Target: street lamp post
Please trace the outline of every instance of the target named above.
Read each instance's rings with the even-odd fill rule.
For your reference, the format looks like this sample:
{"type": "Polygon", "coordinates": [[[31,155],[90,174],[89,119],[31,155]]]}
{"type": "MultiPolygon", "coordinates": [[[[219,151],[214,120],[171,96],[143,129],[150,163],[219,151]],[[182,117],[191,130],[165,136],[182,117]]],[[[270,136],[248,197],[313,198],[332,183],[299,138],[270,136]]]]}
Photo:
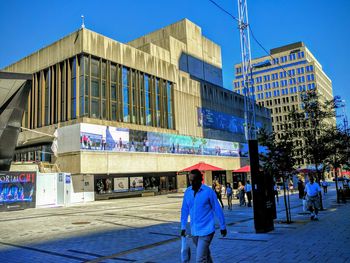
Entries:
{"type": "MultiPolygon", "coordinates": [[[[245,131],[249,149],[249,156],[251,171],[251,178],[253,189],[253,200],[254,222],[256,232],[259,233],[267,232],[273,230],[273,208],[274,206],[271,201],[272,187],[272,180],[266,177],[269,175],[262,174],[259,170],[259,158],[257,132],[255,118],[255,100],[254,95],[249,98],[249,91],[245,95],[245,131]]],[[[254,94],[253,75],[253,70],[272,65],[270,61],[264,61],[250,66],[250,83],[251,93],[254,94]]]]}

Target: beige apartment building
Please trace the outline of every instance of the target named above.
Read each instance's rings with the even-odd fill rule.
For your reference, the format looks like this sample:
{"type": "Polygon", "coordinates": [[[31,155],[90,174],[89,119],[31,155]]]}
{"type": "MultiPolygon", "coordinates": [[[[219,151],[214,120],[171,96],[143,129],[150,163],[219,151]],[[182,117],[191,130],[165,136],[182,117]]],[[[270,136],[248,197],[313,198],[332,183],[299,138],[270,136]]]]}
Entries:
{"type": "MultiPolygon", "coordinates": [[[[252,70],[255,98],[257,103],[262,106],[269,108],[271,111],[271,117],[273,126],[273,130],[277,133],[277,137],[280,138],[283,124],[288,119],[288,113],[292,110],[296,110],[301,108],[301,93],[305,91],[312,90],[316,88],[322,99],[329,100],[333,98],[332,81],[323,70],[321,65],[303,42],[298,42],[269,50],[273,60],[269,55],[252,60],[253,69],[252,70]]],[[[242,64],[235,64],[235,70],[234,91],[243,95],[242,64]]],[[[302,166],[304,161],[300,159],[297,164],[302,166]]],[[[297,143],[301,144],[300,139],[297,143]]]]}
{"type": "MultiPolygon", "coordinates": [[[[77,183],[82,191],[94,191],[97,200],[132,193],[167,192],[186,187],[186,177],[176,172],[202,161],[220,167],[222,171],[205,174],[205,182],[209,185],[215,176],[223,182],[232,181],[232,171],[247,163],[247,147],[244,135],[244,127],[243,96],[224,88],[223,89],[221,47],[203,36],[201,27],[185,19],[127,43],[121,43],[85,28],[82,28],[5,68],[4,71],[28,73],[33,74],[33,85],[29,95],[27,109],[24,115],[22,126],[40,132],[57,135],[57,153],[55,158],[51,150],[53,137],[27,131],[20,132],[14,162],[40,162],[55,163],[61,171],[71,173],[73,183],[77,183]]],[[[261,106],[257,108],[257,124],[271,130],[271,115],[267,108],[261,106]]]]}

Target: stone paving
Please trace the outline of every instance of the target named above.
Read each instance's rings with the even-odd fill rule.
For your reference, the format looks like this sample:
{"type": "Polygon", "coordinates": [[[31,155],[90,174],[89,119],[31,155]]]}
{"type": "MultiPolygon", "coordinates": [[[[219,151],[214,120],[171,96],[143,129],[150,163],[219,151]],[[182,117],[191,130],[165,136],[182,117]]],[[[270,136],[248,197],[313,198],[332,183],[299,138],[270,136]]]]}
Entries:
{"type": "MultiPolygon", "coordinates": [[[[180,253],[179,222],[182,194],[171,194],[173,195],[138,198],[130,198],[95,202],[63,208],[44,208],[0,213],[0,262],[154,262],[180,262],[180,253]]],[[[252,208],[238,206],[237,200],[234,201],[234,207],[232,211],[225,210],[225,217],[228,224],[228,234],[226,238],[221,238],[218,232],[212,243],[211,249],[215,262],[350,262],[350,204],[336,204],[334,187],[330,187],[328,195],[324,198],[325,211],[320,212],[320,220],[316,222],[309,220],[309,215],[302,213],[301,203],[296,194],[291,196],[292,218],[293,224],[277,223],[285,219],[283,200],[281,196],[274,231],[262,234],[255,234],[254,229],[252,208]]]]}

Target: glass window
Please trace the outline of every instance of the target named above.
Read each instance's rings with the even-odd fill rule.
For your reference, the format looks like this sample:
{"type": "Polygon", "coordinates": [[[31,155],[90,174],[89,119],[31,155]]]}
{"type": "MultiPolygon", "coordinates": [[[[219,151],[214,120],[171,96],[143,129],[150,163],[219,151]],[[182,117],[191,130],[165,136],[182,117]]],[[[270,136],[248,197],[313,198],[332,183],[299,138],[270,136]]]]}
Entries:
{"type": "Polygon", "coordinates": [[[111,68],[111,80],[112,82],[116,82],[117,76],[117,72],[116,65],[113,65],[112,63],[111,68]]]}
{"type": "Polygon", "coordinates": [[[45,73],[45,104],[44,108],[45,120],[45,125],[49,125],[50,123],[50,113],[51,95],[51,71],[49,68],[45,73]]]}
{"type": "Polygon", "coordinates": [[[115,103],[111,103],[111,116],[112,120],[116,121],[117,119],[117,104],[115,103]]]}
{"type": "Polygon", "coordinates": [[[146,125],[152,125],[151,107],[151,95],[149,83],[150,79],[148,75],[146,73],[144,77],[145,96],[145,103],[146,121],[146,125]]]}
{"type": "Polygon", "coordinates": [[[102,70],[102,76],[101,74],[102,79],[106,79],[106,71],[107,67],[106,66],[106,62],[104,61],[103,60],[102,65],[101,72],[102,70]]]}
{"type": "Polygon", "coordinates": [[[85,110],[84,101],[84,86],[85,88],[84,77],[85,67],[86,67],[84,63],[85,60],[84,55],[81,55],[80,58],[80,78],[79,76],[80,81],[79,86],[80,84],[79,90],[80,94],[79,98],[80,108],[80,116],[84,116],[85,115],[84,108],[85,110]]]}
{"type": "Polygon", "coordinates": [[[102,109],[101,116],[104,120],[106,117],[106,100],[102,100],[102,109]]]}
{"type": "Polygon", "coordinates": [[[100,92],[99,81],[96,79],[92,79],[91,82],[91,96],[96,97],[100,97],[100,92]]]}
{"type": "Polygon", "coordinates": [[[127,86],[125,87],[124,85],[123,90],[123,121],[125,122],[127,122],[131,121],[129,119],[129,90],[127,86]]]}
{"type": "Polygon", "coordinates": [[[117,91],[116,84],[114,83],[112,84],[111,85],[111,99],[115,101],[117,100],[117,91]]]}
{"type": "Polygon", "coordinates": [[[160,127],[160,85],[159,80],[160,79],[156,78],[156,88],[155,86],[156,90],[156,119],[157,127],[160,127]]]}
{"type": "Polygon", "coordinates": [[[91,73],[92,77],[94,77],[99,78],[100,76],[100,61],[98,59],[92,58],[91,61],[91,73]]]}
{"type": "Polygon", "coordinates": [[[84,56],[84,75],[90,75],[89,70],[89,58],[88,56],[84,56]]]}
{"type": "Polygon", "coordinates": [[[100,118],[99,100],[98,99],[92,98],[91,101],[91,116],[94,118],[100,118]]]}
{"type": "Polygon", "coordinates": [[[105,99],[106,97],[106,81],[102,81],[102,98],[105,99]]]}
{"type": "Polygon", "coordinates": [[[130,122],[129,109],[129,85],[128,87],[129,81],[129,76],[130,72],[128,68],[124,67],[122,69],[122,89],[123,115],[123,121],[126,122],[130,122]]]}
{"type": "Polygon", "coordinates": [[[122,85],[124,86],[128,86],[129,83],[128,78],[129,72],[128,68],[124,67],[122,69],[122,85]]]}

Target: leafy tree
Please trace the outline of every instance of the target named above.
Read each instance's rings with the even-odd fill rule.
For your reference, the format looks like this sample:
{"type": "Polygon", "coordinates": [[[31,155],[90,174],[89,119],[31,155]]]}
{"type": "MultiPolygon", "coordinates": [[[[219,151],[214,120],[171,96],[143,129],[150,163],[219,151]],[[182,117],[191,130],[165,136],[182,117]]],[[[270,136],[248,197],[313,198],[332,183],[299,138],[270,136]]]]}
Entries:
{"type": "Polygon", "coordinates": [[[335,126],[328,130],[329,131],[323,135],[323,140],[326,146],[324,150],[328,155],[325,159],[325,164],[326,164],[334,168],[335,174],[335,178],[337,194],[337,202],[339,202],[338,186],[337,173],[338,169],[343,166],[348,166],[350,163],[349,155],[350,157],[350,137],[346,130],[341,130],[340,128],[335,126]]]}
{"type": "Polygon", "coordinates": [[[291,112],[290,119],[292,125],[296,132],[297,138],[301,139],[298,144],[297,152],[302,159],[307,161],[307,163],[315,165],[318,183],[322,176],[321,170],[323,162],[328,155],[323,152],[324,146],[323,137],[334,124],[335,122],[335,118],[334,101],[323,101],[320,97],[316,90],[310,90],[312,91],[304,92],[301,96],[301,101],[302,109],[291,112]]]}
{"type": "MultiPolygon", "coordinates": [[[[326,150],[326,145],[325,136],[335,123],[335,112],[336,104],[335,100],[326,101],[319,94],[316,89],[305,92],[301,94],[301,109],[290,112],[288,127],[294,129],[296,139],[295,140],[297,145],[295,154],[299,160],[303,160],[310,164],[314,164],[317,176],[316,180],[319,184],[325,168],[324,162],[329,154],[326,150]]],[[[321,200],[321,210],[323,209],[322,200],[322,196],[320,196],[321,200]]]]}

